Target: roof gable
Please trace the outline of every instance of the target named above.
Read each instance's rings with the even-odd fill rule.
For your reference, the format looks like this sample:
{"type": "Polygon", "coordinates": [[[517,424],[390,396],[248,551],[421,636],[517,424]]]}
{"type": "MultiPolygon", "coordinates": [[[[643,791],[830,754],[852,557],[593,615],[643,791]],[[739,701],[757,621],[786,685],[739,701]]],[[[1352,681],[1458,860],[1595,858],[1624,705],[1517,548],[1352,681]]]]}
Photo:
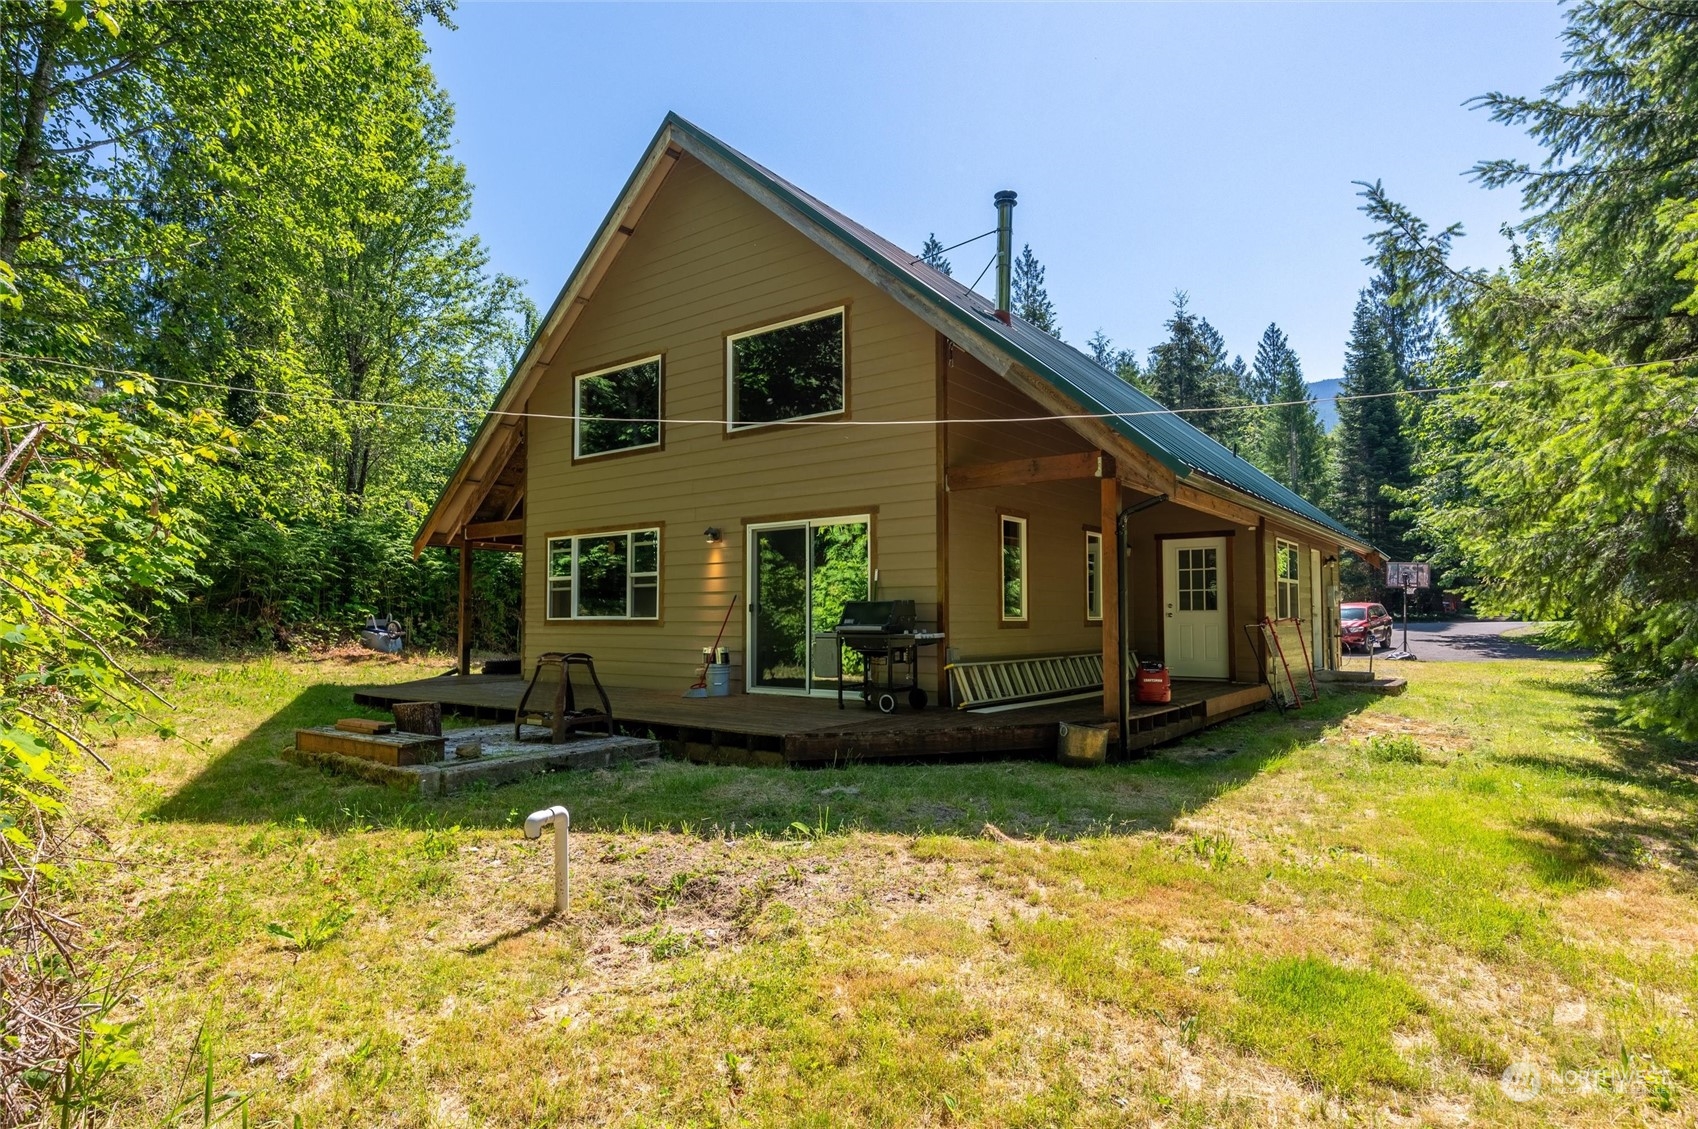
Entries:
{"type": "Polygon", "coordinates": [[[487,460],[496,429],[513,426],[527,396],[640,215],[679,156],[686,151],[776,213],[782,219],[1005,377],[1015,366],[1037,378],[1083,419],[1100,424],[1180,478],[1215,484],[1330,531],[1351,547],[1373,551],[1358,535],[1076,349],[1015,317],[1007,325],[995,317],[992,302],[834,209],[674,113],[669,114],[495,401],[456,472],[417,536],[414,548],[447,543],[457,516],[476,509],[482,477],[499,473],[499,465],[475,476],[480,456],[487,460]]]}

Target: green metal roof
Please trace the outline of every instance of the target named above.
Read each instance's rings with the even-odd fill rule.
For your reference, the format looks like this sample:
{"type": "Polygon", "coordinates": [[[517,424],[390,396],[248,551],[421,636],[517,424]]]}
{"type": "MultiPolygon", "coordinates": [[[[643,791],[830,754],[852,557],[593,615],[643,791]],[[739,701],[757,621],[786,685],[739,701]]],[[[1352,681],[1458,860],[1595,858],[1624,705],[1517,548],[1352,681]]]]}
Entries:
{"type": "Polygon", "coordinates": [[[1181,477],[1201,475],[1329,529],[1351,543],[1368,545],[1360,536],[1107,369],[1085,354],[1015,316],[1009,326],[995,318],[992,302],[836,210],[674,113],[665,120],[687,150],[698,146],[732,164],[841,241],[848,243],[884,274],[950,323],[946,333],[966,332],[1016,360],[1088,413],[1105,415],[1107,425],[1181,477]]]}

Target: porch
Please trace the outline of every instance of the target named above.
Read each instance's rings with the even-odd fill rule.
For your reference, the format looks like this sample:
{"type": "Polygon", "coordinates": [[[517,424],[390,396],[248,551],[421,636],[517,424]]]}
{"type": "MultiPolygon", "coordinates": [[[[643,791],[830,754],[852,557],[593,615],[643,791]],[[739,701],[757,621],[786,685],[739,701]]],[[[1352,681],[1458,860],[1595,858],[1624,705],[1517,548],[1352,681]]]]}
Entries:
{"type": "MultiPolygon", "coordinates": [[[[1015,755],[1054,756],[1061,722],[1114,725],[1095,701],[1039,703],[1019,709],[981,713],[934,707],[885,715],[854,702],[840,711],[834,699],[774,694],[739,694],[717,698],[684,698],[677,692],[609,686],[608,692],[619,729],[634,735],[655,735],[676,755],[701,762],[767,765],[816,765],[880,759],[941,759],[1015,755]]],[[[1266,686],[1180,679],[1174,683],[1171,703],[1131,707],[1127,753],[1169,742],[1259,707],[1269,698],[1266,686]]],[[[353,688],[355,703],[384,710],[399,701],[439,701],[448,714],[499,721],[512,719],[527,682],[512,676],[450,674],[411,682],[353,688]]]]}

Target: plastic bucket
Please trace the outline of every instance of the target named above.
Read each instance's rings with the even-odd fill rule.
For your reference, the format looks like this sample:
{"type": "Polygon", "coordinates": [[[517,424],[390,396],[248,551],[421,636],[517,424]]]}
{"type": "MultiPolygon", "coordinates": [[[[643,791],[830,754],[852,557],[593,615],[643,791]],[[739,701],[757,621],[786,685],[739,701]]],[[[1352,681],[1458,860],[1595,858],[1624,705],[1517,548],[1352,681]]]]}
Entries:
{"type": "Polygon", "coordinates": [[[706,669],[707,694],[711,697],[730,696],[730,677],[731,669],[729,663],[709,663],[706,669]]]}

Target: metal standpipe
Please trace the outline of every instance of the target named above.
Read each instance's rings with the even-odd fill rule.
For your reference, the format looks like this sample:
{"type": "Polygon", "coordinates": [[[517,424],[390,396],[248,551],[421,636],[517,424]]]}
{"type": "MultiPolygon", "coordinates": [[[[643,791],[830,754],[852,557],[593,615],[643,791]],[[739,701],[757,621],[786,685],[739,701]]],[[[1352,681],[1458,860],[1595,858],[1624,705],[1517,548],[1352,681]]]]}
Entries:
{"type": "Polygon", "coordinates": [[[544,830],[552,826],[554,833],[555,876],[555,912],[564,916],[569,910],[570,890],[569,837],[570,829],[570,813],[566,807],[557,805],[550,808],[531,813],[525,820],[523,831],[526,839],[535,840],[540,838],[544,830]]]}

